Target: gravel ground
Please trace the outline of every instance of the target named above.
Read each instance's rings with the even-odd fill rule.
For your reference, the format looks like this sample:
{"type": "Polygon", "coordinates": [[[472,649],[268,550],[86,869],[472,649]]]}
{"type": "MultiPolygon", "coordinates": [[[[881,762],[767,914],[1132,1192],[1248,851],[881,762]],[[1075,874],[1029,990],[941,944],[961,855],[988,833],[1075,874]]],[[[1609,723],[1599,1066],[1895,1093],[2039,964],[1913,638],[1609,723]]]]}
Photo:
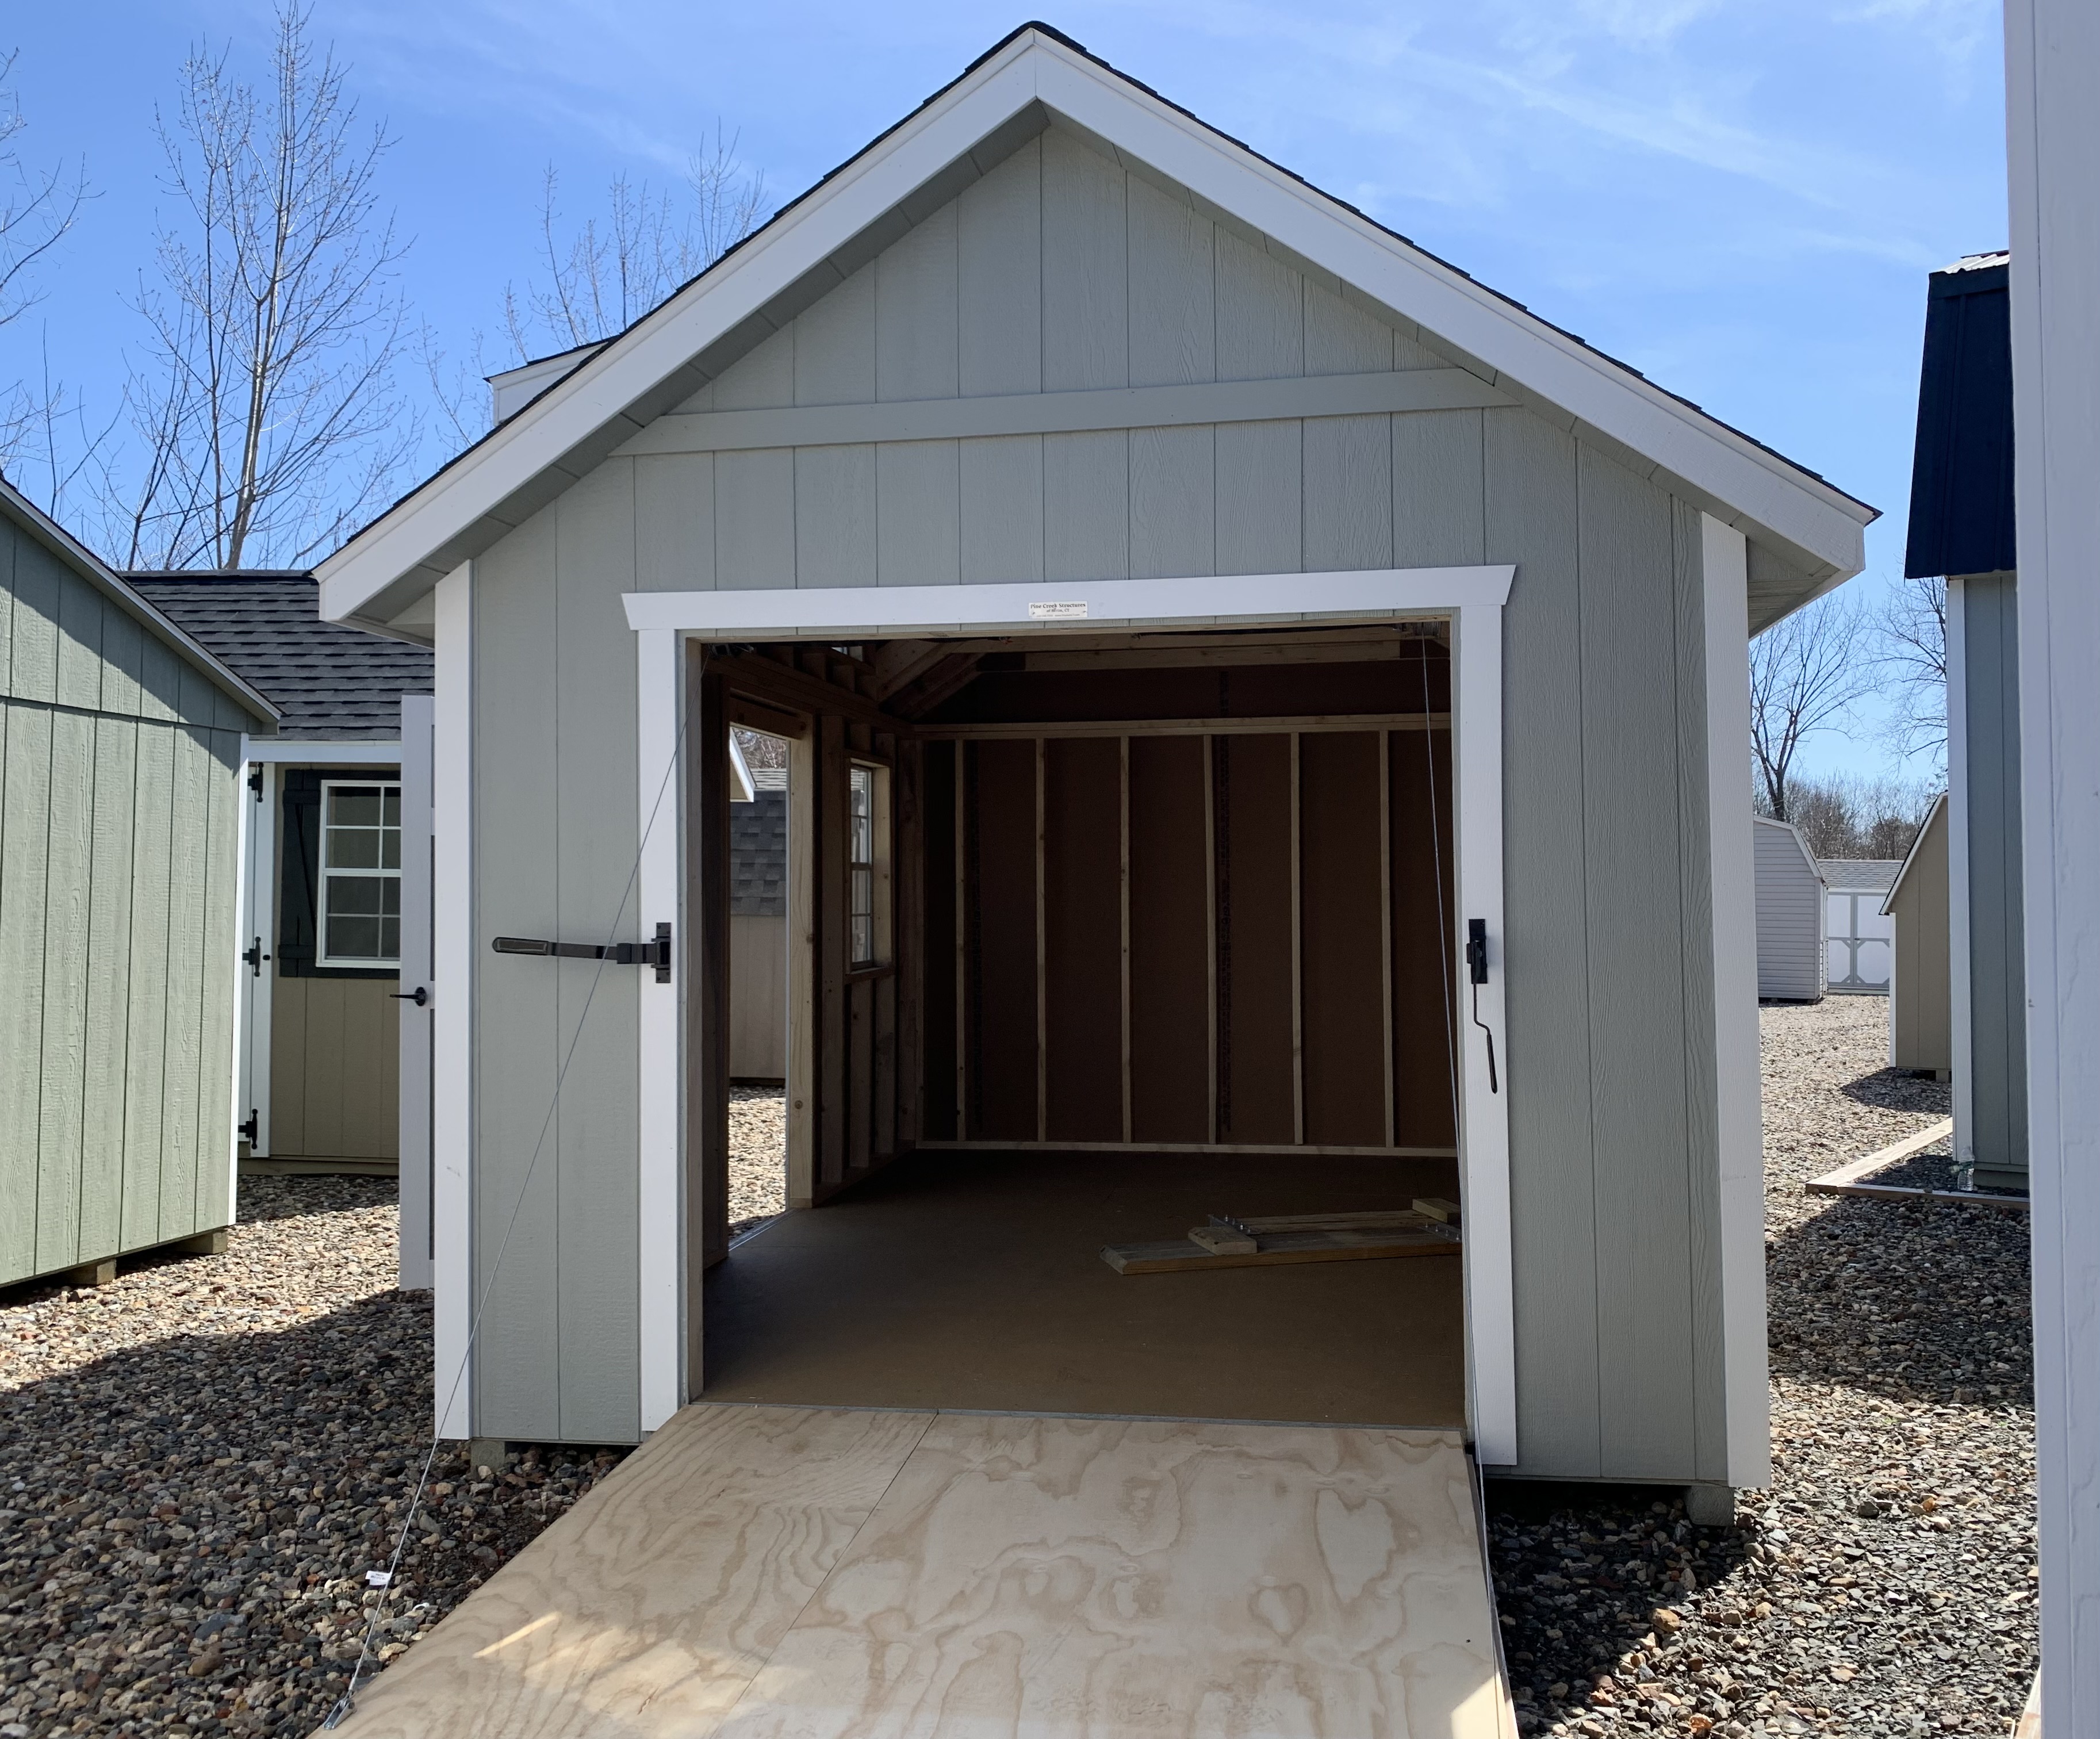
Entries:
{"type": "MultiPolygon", "coordinates": [[[[429,1295],[394,1291],[396,1216],[391,1181],[288,1177],[242,1180],[240,1216],[224,1256],[131,1260],[108,1288],[29,1287],[0,1294],[0,1739],[61,1733],[304,1736],[315,1728],[342,1689],[365,1624],[365,1569],[386,1562],[403,1501],[429,1443],[429,1295]]],[[[383,1653],[396,1655],[615,1463],[617,1452],[566,1451],[483,1481],[457,1454],[439,1458],[428,1506],[395,1594],[383,1653]]]]}
{"type": "Polygon", "coordinates": [[[778,1087],[734,1086],[730,1113],[730,1233],[734,1238],[755,1229],[785,1209],[784,1090],[778,1087]]]}
{"type": "Polygon", "coordinates": [[[1948,1088],[1886,1070],[1886,1001],[1835,996],[1815,1007],[1767,1007],[1762,1013],[1775,1483],[1768,1493],[1747,1495],[1740,1530],[1693,1528],[1672,1493],[1616,1491],[1604,1502],[1574,1486],[1491,1487],[1491,1552],[1521,1728],[1529,1733],[1999,1733],[2010,1731],[2035,1671],[2033,1460],[2025,1215],[1959,1203],[1901,1203],[1805,1196],[1802,1183],[1948,1114],[1948,1088]]]}

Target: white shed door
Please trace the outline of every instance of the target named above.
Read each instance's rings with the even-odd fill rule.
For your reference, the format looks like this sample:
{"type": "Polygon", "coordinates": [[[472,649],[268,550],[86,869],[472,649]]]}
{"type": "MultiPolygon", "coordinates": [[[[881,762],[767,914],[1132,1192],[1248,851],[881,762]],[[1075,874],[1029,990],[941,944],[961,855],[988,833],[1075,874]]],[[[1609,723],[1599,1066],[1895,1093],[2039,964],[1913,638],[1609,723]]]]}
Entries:
{"type": "Polygon", "coordinates": [[[1828,985],[1829,991],[1861,994],[1887,994],[1891,983],[1894,918],[1881,915],[1882,894],[1868,891],[1832,890],[1827,894],[1828,985]]]}

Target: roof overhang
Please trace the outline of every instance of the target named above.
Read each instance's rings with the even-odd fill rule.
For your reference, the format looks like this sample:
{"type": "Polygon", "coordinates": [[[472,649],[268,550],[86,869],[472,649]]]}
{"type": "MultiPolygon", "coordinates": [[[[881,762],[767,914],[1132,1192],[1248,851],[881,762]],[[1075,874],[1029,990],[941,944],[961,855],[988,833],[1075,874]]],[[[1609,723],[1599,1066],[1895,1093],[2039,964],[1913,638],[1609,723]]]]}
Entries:
{"type": "Polygon", "coordinates": [[[1910,847],[1879,908],[1881,916],[1891,916],[1896,898],[1934,827],[1939,822],[1948,801],[1948,793],[1943,790],[1936,796],[1914,836],[1910,847]]]}
{"type": "Polygon", "coordinates": [[[1674,491],[1780,554],[1802,576],[1803,601],[1860,570],[1870,508],[1216,131],[1042,26],[1026,26],[651,313],[596,350],[319,567],[322,615],[408,638],[429,632],[403,615],[441,579],[544,507],[655,419],[682,401],[1049,125],[1068,127],[1219,223],[1392,317],[1416,324],[1447,357],[1648,476],[1667,475],[1674,491]]]}
{"type": "Polygon", "coordinates": [[[206,674],[212,682],[257,719],[274,725],[283,715],[277,706],[152,605],[105,563],[0,475],[0,509],[95,589],[184,660],[206,674]]]}

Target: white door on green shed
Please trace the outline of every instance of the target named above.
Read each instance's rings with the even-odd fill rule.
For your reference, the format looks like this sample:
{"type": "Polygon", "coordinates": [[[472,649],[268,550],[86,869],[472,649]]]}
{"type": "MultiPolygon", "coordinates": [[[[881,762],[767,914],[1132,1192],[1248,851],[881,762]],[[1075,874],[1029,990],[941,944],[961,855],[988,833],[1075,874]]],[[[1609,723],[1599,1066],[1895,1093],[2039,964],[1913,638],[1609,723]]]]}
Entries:
{"type": "Polygon", "coordinates": [[[433,943],[433,761],[435,700],[430,695],[412,694],[401,696],[400,863],[399,1139],[399,1285],[404,1291],[428,1289],[434,1284],[431,1144],[431,1088],[434,1033],[430,1001],[433,943]]]}
{"type": "Polygon", "coordinates": [[[259,1159],[270,1155],[270,1113],[272,973],[268,969],[276,929],[277,770],[273,763],[250,761],[245,770],[241,791],[246,807],[242,842],[243,900],[238,939],[242,957],[239,973],[236,1123],[242,1156],[259,1159]]]}

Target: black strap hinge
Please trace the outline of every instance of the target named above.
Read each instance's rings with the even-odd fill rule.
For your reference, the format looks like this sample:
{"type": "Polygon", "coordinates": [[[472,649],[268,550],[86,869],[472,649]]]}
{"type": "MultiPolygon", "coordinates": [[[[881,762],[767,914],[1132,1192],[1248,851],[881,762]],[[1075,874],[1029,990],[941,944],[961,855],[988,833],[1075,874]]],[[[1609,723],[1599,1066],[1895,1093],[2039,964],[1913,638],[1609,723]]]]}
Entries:
{"type": "Polygon", "coordinates": [[[670,982],[672,925],[668,922],[657,924],[653,941],[600,945],[501,935],[492,939],[492,948],[497,953],[539,956],[567,959],[603,960],[616,964],[653,966],[658,983],[670,982]]]}

